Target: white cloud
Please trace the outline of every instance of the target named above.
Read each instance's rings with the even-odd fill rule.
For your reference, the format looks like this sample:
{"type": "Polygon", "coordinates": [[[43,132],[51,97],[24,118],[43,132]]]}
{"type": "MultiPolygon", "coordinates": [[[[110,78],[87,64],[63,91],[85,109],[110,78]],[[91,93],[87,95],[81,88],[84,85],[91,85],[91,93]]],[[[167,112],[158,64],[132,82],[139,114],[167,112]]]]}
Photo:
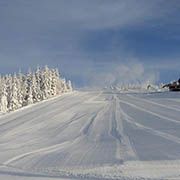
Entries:
{"type": "Polygon", "coordinates": [[[138,60],[134,60],[133,58],[128,60],[128,63],[121,63],[115,64],[114,62],[113,66],[109,66],[109,69],[105,71],[101,72],[98,72],[91,75],[91,81],[90,85],[96,87],[103,87],[111,85],[120,85],[130,83],[134,84],[139,83],[144,84],[153,83],[157,83],[158,79],[159,81],[159,76],[158,72],[151,69],[151,70],[148,69],[144,67],[142,63],[141,64],[138,60]]]}

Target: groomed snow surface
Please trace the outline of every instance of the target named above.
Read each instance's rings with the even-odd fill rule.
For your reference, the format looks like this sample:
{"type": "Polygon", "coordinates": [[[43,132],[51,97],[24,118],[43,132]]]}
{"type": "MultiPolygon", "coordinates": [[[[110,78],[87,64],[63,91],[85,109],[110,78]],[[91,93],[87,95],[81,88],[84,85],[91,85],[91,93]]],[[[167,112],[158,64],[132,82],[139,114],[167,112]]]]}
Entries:
{"type": "Polygon", "coordinates": [[[103,179],[136,180],[156,180],[165,179],[169,180],[176,179],[180,180],[180,93],[169,92],[157,93],[121,93],[113,90],[109,91],[104,91],[74,92],[44,102],[38,103],[32,106],[6,115],[2,115],[0,119],[0,179],[11,180],[29,180],[78,179],[93,179],[98,180],[103,179]]]}

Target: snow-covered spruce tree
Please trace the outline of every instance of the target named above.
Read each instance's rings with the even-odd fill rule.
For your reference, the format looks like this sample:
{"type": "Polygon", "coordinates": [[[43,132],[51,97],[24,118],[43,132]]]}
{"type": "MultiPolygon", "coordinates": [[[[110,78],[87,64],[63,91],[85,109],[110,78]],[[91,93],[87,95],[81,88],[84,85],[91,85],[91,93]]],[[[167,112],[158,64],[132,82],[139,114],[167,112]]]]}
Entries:
{"type": "Polygon", "coordinates": [[[42,95],[42,76],[41,71],[39,66],[38,66],[35,73],[36,83],[36,98],[37,102],[40,101],[42,101],[43,100],[42,95]]]}
{"type": "Polygon", "coordinates": [[[67,85],[67,90],[71,92],[72,90],[72,84],[70,80],[68,80],[67,85]]]}
{"type": "Polygon", "coordinates": [[[11,109],[10,106],[12,94],[12,77],[10,74],[5,76],[6,85],[7,99],[8,104],[7,107],[9,111],[11,109]]]}
{"type": "Polygon", "coordinates": [[[27,105],[32,104],[33,104],[33,93],[32,88],[33,74],[31,70],[32,69],[29,69],[29,73],[28,71],[26,82],[27,80],[27,86],[26,90],[27,88],[26,93],[27,91],[26,99],[26,103],[27,105]]]}
{"type": "Polygon", "coordinates": [[[11,75],[6,75],[2,77],[0,75],[0,111],[3,112],[13,111],[27,105],[38,102],[63,93],[67,92],[72,91],[72,88],[71,81],[67,81],[60,76],[58,69],[51,69],[46,66],[42,70],[38,67],[35,73],[30,70],[25,75],[20,72],[19,71],[18,75],[14,74],[13,76],[11,75]]]}
{"type": "Polygon", "coordinates": [[[1,86],[0,102],[0,111],[4,113],[8,111],[8,107],[7,92],[7,88],[5,78],[1,78],[1,83],[0,88],[1,86]]]}
{"type": "Polygon", "coordinates": [[[18,96],[19,108],[23,106],[24,98],[24,93],[23,78],[24,78],[22,73],[21,72],[20,70],[17,77],[18,78],[17,85],[17,92],[18,96]]]}
{"type": "Polygon", "coordinates": [[[35,74],[34,72],[32,75],[32,83],[31,81],[32,93],[33,103],[38,102],[39,101],[38,96],[38,86],[35,74]]]}
{"type": "Polygon", "coordinates": [[[27,105],[28,91],[28,82],[27,77],[28,76],[24,75],[22,77],[21,87],[22,99],[22,106],[26,106],[27,105]]]}
{"type": "Polygon", "coordinates": [[[66,81],[65,77],[63,80],[62,78],[62,93],[68,92],[66,81]]]}
{"type": "Polygon", "coordinates": [[[44,69],[42,72],[42,90],[43,94],[42,95],[43,99],[48,99],[51,95],[51,83],[52,79],[51,78],[51,74],[49,69],[46,65],[44,69]]]}
{"type": "Polygon", "coordinates": [[[10,93],[9,106],[9,110],[12,111],[13,111],[21,107],[21,104],[19,104],[18,93],[18,80],[16,74],[14,74],[14,76],[12,78],[12,85],[10,93]]]}
{"type": "Polygon", "coordinates": [[[27,95],[26,104],[28,105],[33,104],[33,97],[32,92],[32,88],[33,87],[29,86],[27,95]]]}
{"type": "Polygon", "coordinates": [[[61,80],[59,72],[57,68],[55,70],[56,86],[56,95],[58,95],[62,93],[62,87],[63,89],[62,84],[62,80],[61,80]]]}
{"type": "Polygon", "coordinates": [[[58,78],[56,76],[56,70],[55,69],[51,69],[50,71],[51,75],[51,85],[50,90],[51,96],[53,96],[57,95],[57,88],[58,78]]]}
{"type": "Polygon", "coordinates": [[[2,90],[2,79],[0,74],[0,96],[1,98],[2,90]]]}
{"type": "Polygon", "coordinates": [[[3,82],[3,78],[1,76],[0,74],[0,99],[2,95],[2,90],[3,82]]]}

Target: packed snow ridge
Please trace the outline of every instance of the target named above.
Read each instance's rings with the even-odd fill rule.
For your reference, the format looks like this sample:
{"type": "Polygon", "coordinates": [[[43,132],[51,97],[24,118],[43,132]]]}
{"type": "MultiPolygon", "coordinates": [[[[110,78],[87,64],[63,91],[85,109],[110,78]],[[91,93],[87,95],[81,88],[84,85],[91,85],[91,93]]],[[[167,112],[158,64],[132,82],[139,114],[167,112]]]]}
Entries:
{"type": "Polygon", "coordinates": [[[35,73],[30,71],[26,74],[22,74],[20,71],[17,76],[16,74],[13,75],[6,75],[2,77],[0,77],[0,112],[4,113],[6,112],[13,111],[27,105],[35,103],[49,98],[55,96],[59,95],[63,93],[72,91],[71,81],[65,81],[67,80],[61,78],[58,69],[51,69],[46,66],[42,70],[38,67],[35,73]]]}

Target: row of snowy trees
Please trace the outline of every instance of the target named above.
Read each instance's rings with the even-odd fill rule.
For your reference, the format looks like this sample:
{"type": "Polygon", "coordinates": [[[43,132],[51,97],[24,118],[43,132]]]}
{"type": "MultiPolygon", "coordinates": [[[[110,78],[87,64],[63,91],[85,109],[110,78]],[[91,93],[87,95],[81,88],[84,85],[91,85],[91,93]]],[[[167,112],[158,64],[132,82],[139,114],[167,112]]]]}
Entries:
{"type": "Polygon", "coordinates": [[[72,91],[71,81],[65,81],[67,80],[61,78],[59,74],[58,69],[51,69],[46,66],[44,67],[46,68],[40,69],[39,66],[35,72],[30,71],[26,74],[22,74],[20,71],[18,74],[10,75],[6,75],[2,77],[0,77],[0,111],[3,112],[13,111],[27,105],[35,103],[49,98],[63,93],[72,91]]]}

